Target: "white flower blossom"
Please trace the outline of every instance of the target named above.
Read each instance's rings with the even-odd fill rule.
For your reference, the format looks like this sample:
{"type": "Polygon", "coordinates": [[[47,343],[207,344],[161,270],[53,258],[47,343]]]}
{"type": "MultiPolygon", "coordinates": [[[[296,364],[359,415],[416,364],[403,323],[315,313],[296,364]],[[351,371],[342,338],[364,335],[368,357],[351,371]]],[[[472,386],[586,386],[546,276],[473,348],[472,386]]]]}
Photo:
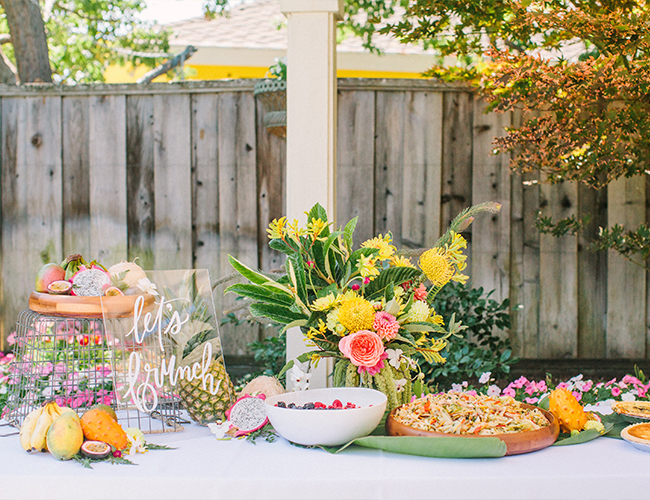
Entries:
{"type": "Polygon", "coordinates": [[[226,420],[220,424],[215,423],[211,423],[207,424],[207,425],[210,430],[215,436],[218,439],[223,439],[232,426],[229,420],[226,420]]]}
{"type": "Polygon", "coordinates": [[[137,287],[145,293],[157,296],[158,294],[157,289],[157,285],[153,284],[147,277],[140,279],[137,283],[137,287]]]}
{"type": "Polygon", "coordinates": [[[496,385],[490,385],[487,390],[487,395],[491,397],[495,397],[500,395],[501,393],[501,389],[496,385]]]}
{"type": "Polygon", "coordinates": [[[479,383],[484,384],[488,383],[490,379],[491,373],[489,370],[488,372],[486,372],[482,373],[479,379],[479,383]]]}
{"type": "Polygon", "coordinates": [[[404,352],[400,349],[386,349],[385,351],[388,357],[389,363],[391,365],[398,370],[400,369],[401,361],[401,354],[404,352]]]}
{"type": "Polygon", "coordinates": [[[623,394],[622,393],[621,400],[626,402],[635,401],[636,399],[635,395],[630,392],[627,392],[623,394]]]}
{"type": "Polygon", "coordinates": [[[309,380],[311,376],[309,372],[309,362],[302,363],[295,359],[294,364],[290,371],[290,379],[293,383],[295,391],[300,391],[309,389],[309,380]]]}
{"type": "Polygon", "coordinates": [[[396,389],[398,393],[403,391],[407,381],[405,378],[395,379],[396,389]]]}
{"type": "Polygon", "coordinates": [[[451,388],[452,391],[457,392],[462,392],[463,390],[463,386],[460,384],[458,384],[452,383],[451,388]]]}

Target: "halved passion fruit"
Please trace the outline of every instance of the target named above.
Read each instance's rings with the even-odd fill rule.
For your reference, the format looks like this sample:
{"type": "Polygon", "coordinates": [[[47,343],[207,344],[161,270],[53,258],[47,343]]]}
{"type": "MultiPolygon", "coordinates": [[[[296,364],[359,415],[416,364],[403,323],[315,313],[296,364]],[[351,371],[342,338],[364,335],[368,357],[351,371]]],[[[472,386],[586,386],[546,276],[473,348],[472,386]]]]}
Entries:
{"type": "Polygon", "coordinates": [[[72,288],[72,284],[68,281],[64,280],[58,280],[54,281],[47,286],[47,290],[49,294],[58,295],[65,295],[69,294],[72,288]]]}
{"type": "Polygon", "coordinates": [[[124,293],[121,289],[116,286],[110,286],[105,289],[104,294],[106,296],[122,296],[125,294],[124,293]]]}
{"type": "Polygon", "coordinates": [[[107,457],[111,454],[111,446],[106,443],[98,441],[85,441],[81,447],[81,451],[83,455],[89,458],[94,459],[103,459],[107,457]]]}

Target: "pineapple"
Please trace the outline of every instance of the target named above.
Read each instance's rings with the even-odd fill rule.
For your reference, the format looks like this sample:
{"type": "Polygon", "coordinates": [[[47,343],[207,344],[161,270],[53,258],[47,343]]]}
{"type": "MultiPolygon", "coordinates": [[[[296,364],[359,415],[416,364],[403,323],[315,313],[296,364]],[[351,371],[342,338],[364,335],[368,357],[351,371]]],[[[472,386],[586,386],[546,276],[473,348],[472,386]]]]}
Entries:
{"type": "MultiPolygon", "coordinates": [[[[210,391],[210,383],[205,384],[207,390],[203,390],[203,379],[199,377],[190,381],[184,378],[178,381],[177,388],[183,405],[193,420],[202,425],[225,419],[225,413],[236,400],[233,385],[226,371],[221,354],[221,348],[218,331],[214,324],[214,320],[208,309],[208,305],[198,290],[195,271],[188,271],[185,278],[187,284],[180,296],[190,300],[171,302],[181,309],[181,317],[190,314],[190,320],[185,324],[180,332],[171,337],[176,344],[177,359],[181,360],[179,365],[192,367],[195,362],[201,363],[206,343],[211,343],[212,360],[207,373],[213,377],[214,387],[219,383],[217,392],[213,395],[210,391]]],[[[174,298],[170,291],[165,290],[165,297],[174,298]]]]}

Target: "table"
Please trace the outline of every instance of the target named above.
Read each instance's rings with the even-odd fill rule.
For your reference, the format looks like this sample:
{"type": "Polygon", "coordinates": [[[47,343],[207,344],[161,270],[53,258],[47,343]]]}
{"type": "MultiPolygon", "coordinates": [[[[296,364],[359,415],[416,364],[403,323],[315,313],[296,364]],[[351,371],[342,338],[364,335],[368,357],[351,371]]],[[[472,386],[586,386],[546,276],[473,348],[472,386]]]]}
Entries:
{"type": "MultiPolygon", "coordinates": [[[[50,499],[171,500],[194,499],[325,499],[329,498],[344,499],[587,499],[650,498],[650,454],[637,450],[625,441],[603,437],[580,445],[552,447],[526,455],[489,459],[440,459],[416,457],[354,447],[335,455],[319,449],[306,449],[294,446],[282,439],[271,444],[259,439],[256,445],[243,440],[217,441],[208,428],[191,424],[182,432],[148,436],[151,442],[176,447],[174,451],[160,450],[137,455],[133,460],[138,466],[94,464],[91,471],[74,462],[59,462],[46,452],[33,455],[23,452],[17,435],[0,438],[0,499],[50,499]]],[[[13,429],[2,427],[2,434],[13,429]]]]}

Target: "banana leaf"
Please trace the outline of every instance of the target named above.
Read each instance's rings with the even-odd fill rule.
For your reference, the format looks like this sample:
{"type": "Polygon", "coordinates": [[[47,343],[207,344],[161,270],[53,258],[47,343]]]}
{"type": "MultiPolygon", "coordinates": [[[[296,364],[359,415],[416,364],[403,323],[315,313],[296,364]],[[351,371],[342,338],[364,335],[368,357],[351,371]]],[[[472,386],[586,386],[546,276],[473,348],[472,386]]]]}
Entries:
{"type": "Polygon", "coordinates": [[[332,453],[338,453],[353,445],[383,450],[395,453],[438,458],[495,458],[505,456],[507,449],[505,443],[497,438],[487,437],[483,439],[456,437],[427,437],[405,436],[376,436],[372,435],[356,439],[340,447],[321,447],[332,453]]]}

